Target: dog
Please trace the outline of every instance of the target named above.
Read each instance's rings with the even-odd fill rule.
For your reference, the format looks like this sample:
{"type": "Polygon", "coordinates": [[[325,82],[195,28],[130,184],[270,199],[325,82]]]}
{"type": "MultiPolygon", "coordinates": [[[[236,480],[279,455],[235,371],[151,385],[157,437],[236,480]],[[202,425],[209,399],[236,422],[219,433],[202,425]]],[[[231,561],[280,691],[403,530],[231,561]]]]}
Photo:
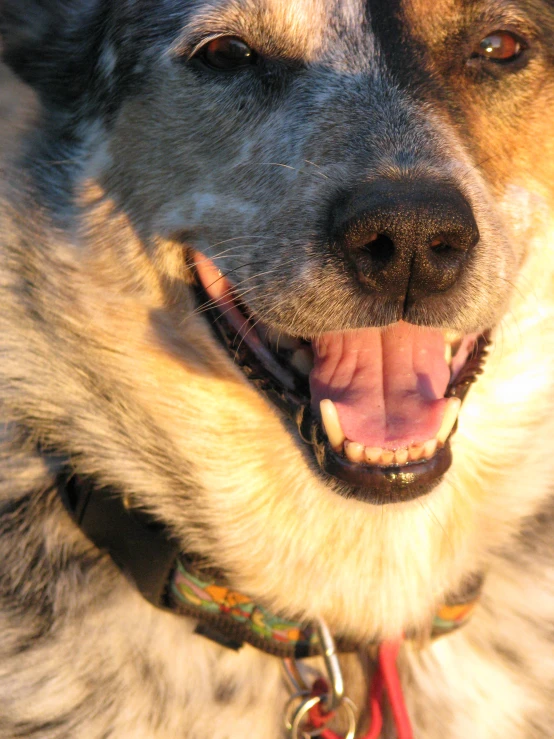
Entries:
{"type": "Polygon", "coordinates": [[[4,151],[1,203],[0,732],[1,739],[143,739],[338,736],[382,735],[431,739],[551,737],[554,729],[553,455],[554,323],[554,59],[554,8],[549,0],[344,0],[62,0],[2,0],[0,19],[4,60],[39,100],[18,145],[4,151]],[[385,662],[391,646],[404,697],[395,696],[385,662]],[[436,638],[437,618],[449,633],[436,638]]]}

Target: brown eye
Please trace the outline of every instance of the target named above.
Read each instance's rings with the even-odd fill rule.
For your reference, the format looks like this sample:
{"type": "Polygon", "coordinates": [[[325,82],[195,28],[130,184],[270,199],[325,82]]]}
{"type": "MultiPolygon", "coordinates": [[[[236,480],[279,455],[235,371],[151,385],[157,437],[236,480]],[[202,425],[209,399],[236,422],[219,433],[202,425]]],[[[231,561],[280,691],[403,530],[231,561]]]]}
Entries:
{"type": "Polygon", "coordinates": [[[526,47],[525,43],[513,33],[506,31],[498,31],[489,35],[480,42],[474,51],[473,57],[480,57],[495,62],[505,63],[514,61],[519,58],[526,47]]]}
{"type": "Polygon", "coordinates": [[[209,67],[216,70],[227,71],[232,71],[252,65],[256,62],[257,56],[255,52],[243,41],[239,37],[226,36],[214,39],[207,44],[202,48],[197,56],[209,67]]]}

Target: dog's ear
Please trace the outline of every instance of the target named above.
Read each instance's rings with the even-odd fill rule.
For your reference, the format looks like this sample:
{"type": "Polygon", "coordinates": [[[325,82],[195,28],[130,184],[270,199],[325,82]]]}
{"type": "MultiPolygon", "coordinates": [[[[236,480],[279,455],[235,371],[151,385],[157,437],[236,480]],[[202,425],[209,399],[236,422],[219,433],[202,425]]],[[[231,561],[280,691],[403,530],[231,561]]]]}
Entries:
{"type": "Polygon", "coordinates": [[[94,49],[98,42],[101,24],[101,6],[106,4],[101,0],[0,0],[0,33],[4,61],[25,81],[35,88],[47,103],[64,105],[79,98],[85,88],[91,67],[94,63],[94,49]]]}

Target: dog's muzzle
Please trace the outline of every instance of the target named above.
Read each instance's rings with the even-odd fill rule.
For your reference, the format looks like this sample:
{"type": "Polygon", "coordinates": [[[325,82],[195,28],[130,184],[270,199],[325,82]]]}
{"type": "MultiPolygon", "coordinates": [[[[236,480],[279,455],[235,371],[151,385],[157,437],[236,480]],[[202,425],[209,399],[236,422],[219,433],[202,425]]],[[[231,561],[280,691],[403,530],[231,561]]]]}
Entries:
{"type": "Polygon", "coordinates": [[[406,501],[427,493],[435,487],[452,462],[450,440],[456,429],[461,404],[470,386],[482,371],[489,342],[489,335],[464,335],[399,322],[391,326],[325,334],[311,339],[298,338],[275,332],[257,319],[239,299],[230,281],[218,271],[214,263],[197,253],[195,261],[198,306],[209,318],[217,338],[253,385],[294,422],[299,436],[311,451],[319,468],[342,495],[377,504],[406,501]]]}

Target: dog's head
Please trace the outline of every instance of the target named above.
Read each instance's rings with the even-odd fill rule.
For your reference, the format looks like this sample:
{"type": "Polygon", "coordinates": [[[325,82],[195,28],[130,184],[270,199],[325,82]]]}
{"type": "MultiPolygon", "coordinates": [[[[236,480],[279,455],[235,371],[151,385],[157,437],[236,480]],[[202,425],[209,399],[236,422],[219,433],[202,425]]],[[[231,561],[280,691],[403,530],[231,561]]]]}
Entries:
{"type": "MultiPolygon", "coordinates": [[[[440,532],[429,535],[426,507],[417,503],[372,510],[366,503],[394,503],[431,493],[449,541],[460,539],[464,553],[475,530],[475,514],[467,510],[483,500],[483,470],[497,454],[499,475],[506,461],[484,415],[493,408],[494,380],[477,383],[451,457],[450,440],[467,386],[474,377],[484,334],[495,336],[515,299],[525,320],[533,320],[532,300],[540,302],[549,289],[551,257],[546,255],[537,269],[537,253],[548,231],[554,173],[550,108],[553,95],[554,12],[548,0],[411,1],[251,0],[141,0],[133,2],[5,0],[1,13],[6,61],[37,90],[43,102],[45,135],[53,145],[79,152],[83,165],[71,175],[84,193],[90,186],[117,205],[169,302],[190,307],[182,296],[194,294],[194,311],[181,328],[185,337],[193,324],[225,365],[238,357],[248,378],[284,415],[267,414],[266,402],[238,383],[230,403],[237,423],[237,455],[230,451],[231,421],[222,421],[223,456],[231,454],[233,464],[216,453],[199,487],[248,487],[243,500],[223,504],[231,518],[244,516],[245,499],[260,512],[252,521],[267,527],[271,550],[290,547],[296,568],[317,571],[314,555],[338,521],[349,521],[348,537],[357,539],[347,581],[333,570],[339,600],[349,603],[348,589],[362,576],[362,541],[374,554],[368,559],[390,580],[404,566],[387,560],[394,548],[387,539],[406,538],[412,524],[424,552],[416,556],[420,573],[445,558],[440,532]],[[223,348],[208,337],[205,308],[210,307],[223,348]],[[260,439],[260,422],[267,426],[267,439],[260,439]]],[[[303,598],[280,569],[267,568],[281,583],[270,586],[232,551],[237,541],[226,549],[227,565],[253,591],[299,611],[306,607],[303,598]]],[[[208,447],[217,443],[218,385],[208,376],[200,393],[209,431],[208,447]],[[214,392],[213,410],[204,401],[214,392]]],[[[427,596],[452,582],[456,550],[434,580],[422,576],[427,596]]],[[[347,606],[347,627],[360,620],[361,608],[347,606]]],[[[498,385],[522,367],[516,360],[504,379],[493,356],[498,385]]],[[[415,620],[426,611],[414,594],[415,620]]]]}

